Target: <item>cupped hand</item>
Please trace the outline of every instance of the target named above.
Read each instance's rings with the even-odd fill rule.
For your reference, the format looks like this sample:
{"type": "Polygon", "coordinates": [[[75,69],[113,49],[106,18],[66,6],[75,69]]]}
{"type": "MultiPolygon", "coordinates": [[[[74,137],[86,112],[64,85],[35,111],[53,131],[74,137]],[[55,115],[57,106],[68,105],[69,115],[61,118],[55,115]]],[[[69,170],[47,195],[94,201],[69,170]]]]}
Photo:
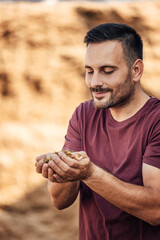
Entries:
{"type": "Polygon", "coordinates": [[[57,182],[65,182],[72,181],[83,180],[87,178],[91,173],[92,169],[92,164],[89,158],[85,152],[73,152],[71,157],[70,155],[70,157],[66,155],[63,151],[62,151],[55,155],[53,155],[51,156],[53,161],[49,161],[48,165],[53,171],[53,178],[56,179],[57,182]]]}
{"type": "Polygon", "coordinates": [[[90,160],[86,153],[84,151],[78,152],[71,152],[73,153],[69,155],[67,151],[61,151],[57,153],[49,153],[42,155],[38,156],[36,159],[37,163],[36,164],[36,169],[37,173],[42,173],[42,176],[52,182],[65,183],[63,182],[73,181],[84,180],[89,177],[92,171],[92,165],[93,165],[90,160]],[[47,161],[45,160],[48,159],[47,161]]]}

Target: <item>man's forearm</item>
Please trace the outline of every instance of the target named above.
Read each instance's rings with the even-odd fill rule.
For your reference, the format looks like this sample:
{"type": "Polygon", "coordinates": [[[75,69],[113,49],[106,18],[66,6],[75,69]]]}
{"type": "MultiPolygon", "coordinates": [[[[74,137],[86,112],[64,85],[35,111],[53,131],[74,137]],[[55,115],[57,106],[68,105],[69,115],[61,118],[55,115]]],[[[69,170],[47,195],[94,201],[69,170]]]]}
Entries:
{"type": "Polygon", "coordinates": [[[52,201],[54,206],[60,210],[68,207],[76,200],[79,190],[79,183],[78,181],[74,182],[61,183],[57,183],[48,181],[48,190],[50,194],[51,198],[52,201]]]}
{"type": "Polygon", "coordinates": [[[105,199],[121,209],[153,225],[160,225],[160,203],[157,202],[158,197],[152,188],[141,186],[136,185],[125,182],[121,180],[109,173],[98,167],[93,164],[92,168],[92,172],[90,176],[83,182],[87,185],[93,190],[105,199]]]}

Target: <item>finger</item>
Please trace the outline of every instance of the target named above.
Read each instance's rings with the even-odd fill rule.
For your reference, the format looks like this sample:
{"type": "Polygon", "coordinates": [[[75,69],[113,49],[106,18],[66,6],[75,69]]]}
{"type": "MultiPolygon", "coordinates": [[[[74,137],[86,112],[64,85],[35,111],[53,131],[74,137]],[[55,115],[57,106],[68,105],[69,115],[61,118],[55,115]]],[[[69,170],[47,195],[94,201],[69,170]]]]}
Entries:
{"type": "Polygon", "coordinates": [[[63,152],[59,152],[59,154],[58,154],[63,161],[65,163],[69,166],[73,168],[78,168],[79,166],[79,162],[73,158],[69,157],[63,152]]]}
{"type": "MultiPolygon", "coordinates": [[[[52,161],[51,160],[48,164],[49,167],[56,173],[60,176],[60,177],[65,175],[64,171],[56,164],[56,162],[52,161]]],[[[63,160],[59,160],[59,161],[57,159],[57,163],[58,162],[61,161],[63,160]]]]}
{"type": "Polygon", "coordinates": [[[40,155],[36,157],[36,160],[37,162],[41,160],[46,158],[46,154],[42,154],[44,155],[40,155]]]}
{"type": "Polygon", "coordinates": [[[45,158],[46,159],[50,160],[51,155],[55,154],[53,153],[47,153],[36,157],[36,161],[39,161],[43,159],[45,162],[45,158]]]}
{"type": "Polygon", "coordinates": [[[79,154],[83,156],[84,157],[88,157],[86,152],[84,151],[79,151],[81,152],[76,152],[79,154]]]}
{"type": "MultiPolygon", "coordinates": [[[[57,182],[61,182],[74,181],[76,177],[76,181],[78,179],[77,176],[79,175],[79,171],[78,167],[76,170],[76,168],[72,168],[65,163],[64,164],[63,160],[58,157],[56,157],[54,161],[50,161],[48,164],[50,168],[51,167],[54,171],[56,174],[54,175],[53,173],[53,177],[56,178],[57,182]],[[63,170],[58,166],[60,165],[63,169],[63,170]]],[[[72,159],[70,160],[74,161],[76,160],[72,159]]]]}
{"type": "Polygon", "coordinates": [[[88,157],[86,153],[87,152],[81,151],[79,152],[73,152],[72,154],[73,158],[74,158],[79,161],[80,161],[85,158],[88,157]]]}
{"type": "Polygon", "coordinates": [[[46,178],[48,178],[48,164],[46,163],[44,163],[42,169],[42,176],[46,178]]]}
{"type": "Polygon", "coordinates": [[[53,176],[54,172],[49,166],[48,171],[48,180],[52,182],[56,182],[56,180],[53,176]]]}
{"type": "Polygon", "coordinates": [[[43,160],[38,161],[40,162],[36,162],[36,169],[37,173],[42,173],[42,168],[44,163],[43,160]]]}
{"type": "Polygon", "coordinates": [[[63,180],[59,175],[55,173],[54,175],[53,173],[53,178],[55,179],[57,183],[62,183],[67,182],[63,180]]]}
{"type": "Polygon", "coordinates": [[[58,155],[54,154],[56,155],[52,155],[52,159],[54,160],[49,162],[49,166],[54,170],[55,170],[54,167],[54,163],[64,172],[68,171],[69,169],[69,167],[58,155]]]}

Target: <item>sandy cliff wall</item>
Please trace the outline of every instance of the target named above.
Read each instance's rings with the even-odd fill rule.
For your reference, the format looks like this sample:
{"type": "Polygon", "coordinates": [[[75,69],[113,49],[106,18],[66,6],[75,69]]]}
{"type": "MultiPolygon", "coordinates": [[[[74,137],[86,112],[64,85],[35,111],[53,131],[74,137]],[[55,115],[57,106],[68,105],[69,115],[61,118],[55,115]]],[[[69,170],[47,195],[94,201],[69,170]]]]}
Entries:
{"type": "Polygon", "coordinates": [[[0,9],[1,13],[0,20],[0,85],[1,109],[1,121],[10,120],[19,120],[23,121],[30,120],[51,120],[60,124],[64,123],[68,119],[76,105],[90,97],[85,85],[84,80],[84,70],[83,65],[85,46],[83,43],[83,38],[87,30],[97,24],[107,22],[118,22],[130,24],[141,34],[144,41],[144,49],[145,71],[142,83],[146,90],[152,94],[160,97],[160,88],[159,79],[160,71],[159,67],[160,53],[160,28],[159,30],[160,20],[159,16],[160,8],[160,2],[155,2],[151,3],[147,2],[141,2],[139,3],[123,3],[119,4],[115,3],[101,3],[97,4],[93,3],[57,3],[54,5],[47,5],[43,3],[33,4],[1,4],[0,9]]]}

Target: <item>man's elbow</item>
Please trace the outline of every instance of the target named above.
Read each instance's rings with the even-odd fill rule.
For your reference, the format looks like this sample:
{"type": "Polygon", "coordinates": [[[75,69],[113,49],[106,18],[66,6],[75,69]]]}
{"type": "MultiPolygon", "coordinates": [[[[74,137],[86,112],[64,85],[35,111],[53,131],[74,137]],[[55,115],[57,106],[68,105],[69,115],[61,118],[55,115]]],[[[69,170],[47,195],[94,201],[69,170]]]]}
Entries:
{"type": "Polygon", "coordinates": [[[56,200],[58,199],[54,199],[52,196],[51,199],[53,205],[56,209],[61,210],[65,209],[72,205],[73,202],[58,201],[56,200]]]}
{"type": "Polygon", "coordinates": [[[153,214],[151,218],[147,221],[150,225],[155,226],[159,226],[160,224],[160,213],[158,214],[153,214]]]}
{"type": "Polygon", "coordinates": [[[149,222],[149,224],[153,226],[159,226],[160,224],[160,219],[155,219],[149,222]]]}

